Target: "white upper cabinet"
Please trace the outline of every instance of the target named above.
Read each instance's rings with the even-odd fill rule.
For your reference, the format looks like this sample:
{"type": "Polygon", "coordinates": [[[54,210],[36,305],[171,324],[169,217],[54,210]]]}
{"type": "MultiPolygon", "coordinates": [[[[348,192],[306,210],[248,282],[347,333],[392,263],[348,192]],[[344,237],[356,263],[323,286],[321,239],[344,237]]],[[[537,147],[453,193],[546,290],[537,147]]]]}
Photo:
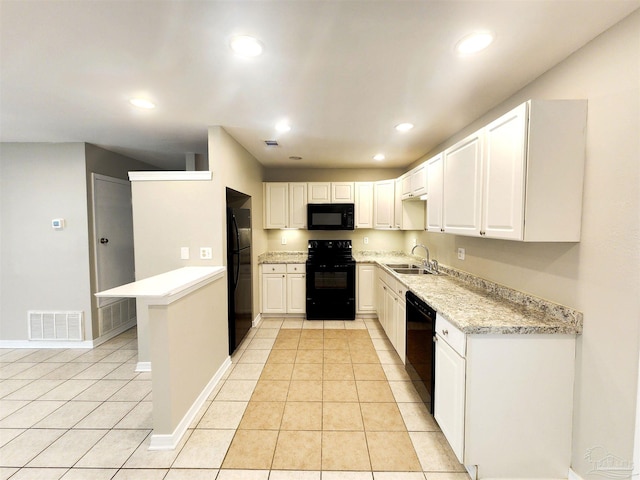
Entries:
{"type": "Polygon", "coordinates": [[[509,112],[487,126],[485,132],[483,199],[484,208],[482,221],[481,236],[526,241],[576,242],[580,240],[581,226],[587,108],[587,100],[530,100],[509,112]]]}
{"type": "Polygon", "coordinates": [[[482,189],[482,129],[444,151],[443,180],[444,184],[443,205],[443,220],[444,230],[448,233],[464,235],[480,235],[480,228],[482,189]]]}
{"type": "Polygon", "coordinates": [[[331,203],[331,182],[314,182],[312,183],[308,183],[308,203],[331,203]]]}
{"type": "Polygon", "coordinates": [[[440,232],[444,231],[443,224],[443,171],[444,155],[441,153],[427,161],[426,167],[427,171],[428,189],[428,199],[426,203],[426,229],[431,232],[440,232]]]}
{"type": "Polygon", "coordinates": [[[373,228],[373,206],[374,186],[374,182],[355,182],[355,228],[360,229],[369,229],[373,228]]]}
{"type": "MultiPolygon", "coordinates": [[[[587,104],[586,100],[531,100],[520,105],[480,130],[445,151],[442,168],[442,231],[447,233],[534,242],[575,242],[580,241],[587,104]]],[[[440,184],[438,177],[440,170],[437,160],[428,164],[429,190],[427,229],[433,231],[438,229],[440,207],[435,194],[440,184]]]]}
{"type": "Polygon", "coordinates": [[[395,200],[395,179],[376,182],[374,188],[374,228],[388,230],[394,228],[395,200]]]}
{"type": "Polygon", "coordinates": [[[303,229],[307,227],[307,183],[289,183],[289,221],[288,228],[294,228],[303,229]]]}
{"type": "Polygon", "coordinates": [[[426,162],[425,162],[408,172],[402,176],[402,200],[413,199],[419,199],[420,196],[427,194],[427,173],[426,162]]]}
{"type": "Polygon", "coordinates": [[[289,218],[289,183],[264,183],[264,228],[269,229],[288,228],[289,218]]]}
{"type": "Polygon", "coordinates": [[[301,229],[306,228],[307,206],[307,183],[300,183],[273,182],[275,183],[264,183],[264,229],[297,228],[301,229]]]}
{"type": "Polygon", "coordinates": [[[355,198],[354,187],[354,182],[331,182],[331,203],[354,203],[355,198]]]}
{"type": "Polygon", "coordinates": [[[308,203],[354,203],[355,197],[354,182],[312,182],[308,184],[308,203]]]}
{"type": "Polygon", "coordinates": [[[526,130],[527,120],[527,104],[525,103],[488,125],[484,132],[485,141],[484,162],[483,201],[482,227],[480,234],[488,237],[521,240],[523,231],[524,202],[526,130]]]}

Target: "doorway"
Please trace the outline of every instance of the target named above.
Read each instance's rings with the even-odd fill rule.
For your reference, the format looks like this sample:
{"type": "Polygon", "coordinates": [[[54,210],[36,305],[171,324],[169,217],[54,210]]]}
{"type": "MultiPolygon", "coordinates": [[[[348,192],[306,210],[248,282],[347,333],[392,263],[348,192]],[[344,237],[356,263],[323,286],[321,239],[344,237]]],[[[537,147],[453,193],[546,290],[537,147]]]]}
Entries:
{"type": "MultiPolygon", "coordinates": [[[[96,291],[102,291],[135,281],[135,272],[131,188],[130,182],[120,179],[98,174],[92,173],[95,276],[96,291]]],[[[101,298],[97,300],[99,337],[128,324],[136,318],[135,299],[101,298]]]]}

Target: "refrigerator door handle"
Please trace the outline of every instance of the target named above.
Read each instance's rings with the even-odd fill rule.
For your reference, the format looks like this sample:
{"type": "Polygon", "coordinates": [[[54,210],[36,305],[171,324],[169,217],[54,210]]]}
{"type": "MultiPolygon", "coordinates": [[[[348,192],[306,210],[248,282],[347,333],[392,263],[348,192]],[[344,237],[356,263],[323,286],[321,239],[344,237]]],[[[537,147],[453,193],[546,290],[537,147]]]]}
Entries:
{"type": "Polygon", "coordinates": [[[234,275],[234,292],[239,282],[240,259],[240,252],[233,253],[237,258],[234,275]]]}

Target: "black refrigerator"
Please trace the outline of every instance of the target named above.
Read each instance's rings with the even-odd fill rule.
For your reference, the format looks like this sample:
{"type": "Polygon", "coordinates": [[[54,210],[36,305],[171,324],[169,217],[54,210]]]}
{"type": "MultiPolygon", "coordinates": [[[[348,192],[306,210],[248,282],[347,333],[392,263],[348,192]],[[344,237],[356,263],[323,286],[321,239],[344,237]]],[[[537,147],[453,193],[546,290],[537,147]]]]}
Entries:
{"type": "Polygon", "coordinates": [[[252,277],[251,254],[251,217],[249,209],[227,208],[227,237],[228,303],[229,343],[229,354],[233,353],[252,326],[252,277]]]}

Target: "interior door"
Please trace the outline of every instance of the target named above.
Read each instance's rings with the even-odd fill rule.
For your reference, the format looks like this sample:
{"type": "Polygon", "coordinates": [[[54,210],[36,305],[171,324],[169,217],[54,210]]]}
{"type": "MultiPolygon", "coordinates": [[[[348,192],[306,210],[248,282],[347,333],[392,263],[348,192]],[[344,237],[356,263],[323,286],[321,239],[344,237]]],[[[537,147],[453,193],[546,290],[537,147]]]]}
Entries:
{"type": "MultiPolygon", "coordinates": [[[[93,192],[95,259],[96,265],[96,286],[98,292],[135,281],[133,229],[131,193],[130,182],[119,179],[97,174],[92,174],[93,192]]],[[[98,299],[98,306],[104,306],[118,299],[98,299]]]]}

